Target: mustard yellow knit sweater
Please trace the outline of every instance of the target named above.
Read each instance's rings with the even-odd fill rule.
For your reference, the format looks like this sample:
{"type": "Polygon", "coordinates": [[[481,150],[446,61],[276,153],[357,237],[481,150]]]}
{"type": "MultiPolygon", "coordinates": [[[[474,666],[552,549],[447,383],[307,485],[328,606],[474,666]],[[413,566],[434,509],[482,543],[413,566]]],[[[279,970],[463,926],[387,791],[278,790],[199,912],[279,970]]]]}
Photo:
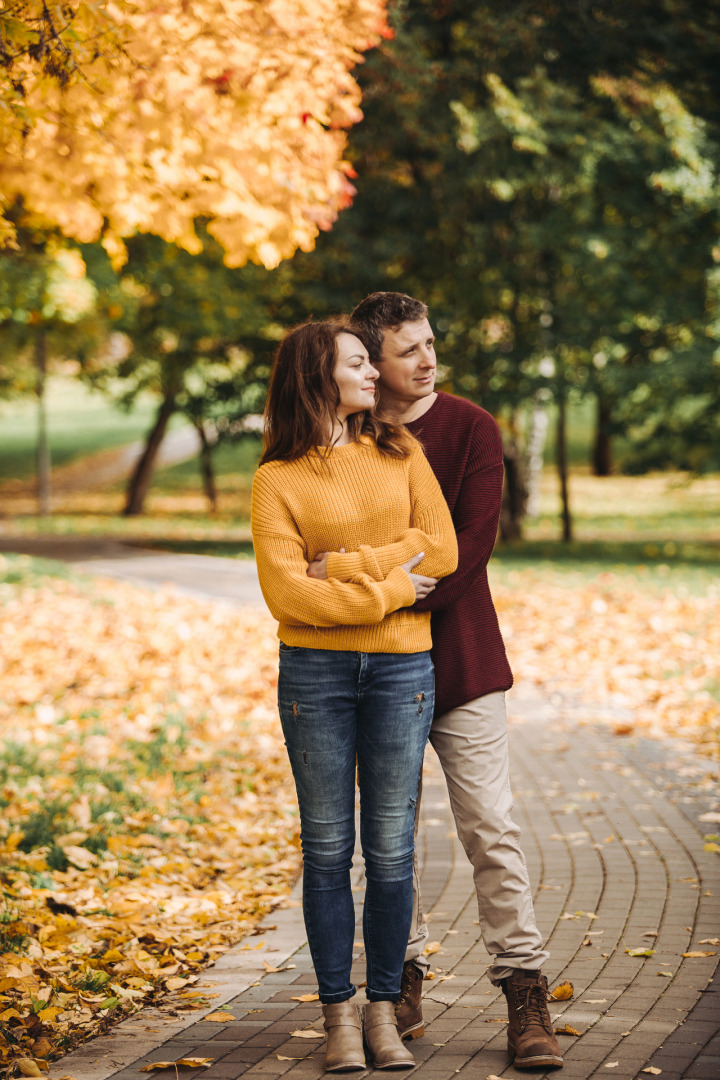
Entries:
{"type": "Polygon", "coordinates": [[[260,585],[270,611],[279,622],[278,638],[287,645],[322,649],[379,652],[413,653],[431,649],[430,614],[414,612],[414,587],[402,564],[423,550],[425,557],[415,571],[438,578],[451,574],[457,567],[457,542],[450,514],[439,485],[418,443],[404,461],[382,455],[371,439],[362,436],[359,442],[333,448],[326,466],[312,455],[292,462],[270,462],[260,467],[253,482],[252,529],[260,585]],[[327,580],[310,579],[306,573],[309,562],[321,551],[330,551],[327,580]]]}

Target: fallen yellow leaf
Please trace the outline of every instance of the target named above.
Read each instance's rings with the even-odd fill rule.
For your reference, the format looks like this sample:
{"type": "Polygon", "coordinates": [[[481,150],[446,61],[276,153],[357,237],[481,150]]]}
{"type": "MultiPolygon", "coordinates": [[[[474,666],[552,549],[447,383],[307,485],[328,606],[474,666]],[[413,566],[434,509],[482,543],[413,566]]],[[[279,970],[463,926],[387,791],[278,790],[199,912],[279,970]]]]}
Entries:
{"type": "Polygon", "coordinates": [[[51,1007],[48,1007],[40,1011],[37,1015],[44,1022],[53,1022],[59,1013],[63,1012],[63,1009],[55,1006],[51,1007]]]}
{"type": "Polygon", "coordinates": [[[563,1026],[554,1028],[555,1034],[566,1034],[576,1036],[580,1036],[582,1033],[567,1023],[563,1026]]]}
{"type": "Polygon", "coordinates": [[[434,941],[436,942],[431,942],[423,949],[423,954],[428,956],[440,952],[442,947],[440,942],[434,941]]]}
{"type": "Polygon", "coordinates": [[[102,959],[105,962],[109,962],[111,963],[123,961],[125,958],[122,952],[118,948],[113,948],[108,950],[103,954],[102,959]]]}
{"type": "Polygon", "coordinates": [[[609,1068],[613,1068],[619,1066],[619,1061],[613,1061],[615,1062],[606,1063],[604,1067],[609,1068]]]}
{"type": "Polygon", "coordinates": [[[3,1011],[0,1015],[0,1022],[5,1022],[13,1018],[22,1019],[22,1014],[16,1009],[11,1007],[3,1011]]]}
{"type": "Polygon", "coordinates": [[[567,1000],[572,998],[574,993],[574,987],[572,983],[568,981],[565,981],[552,990],[550,996],[555,1000],[567,1000]]]}
{"type": "Polygon", "coordinates": [[[319,1000],[319,994],[314,993],[311,993],[292,997],[291,1000],[295,1001],[304,1002],[311,1002],[319,1000]]]}
{"type": "Polygon", "coordinates": [[[139,1071],[147,1072],[167,1068],[174,1068],[177,1066],[183,1066],[195,1068],[200,1067],[209,1067],[214,1060],[212,1057],[191,1057],[189,1058],[182,1058],[175,1061],[160,1061],[151,1063],[141,1068],[139,1071]]]}
{"type": "Polygon", "coordinates": [[[290,1037],[304,1038],[306,1039],[325,1038],[325,1033],[319,1032],[312,1029],[296,1029],[290,1033],[290,1037]]]}
{"type": "Polygon", "coordinates": [[[710,944],[716,946],[720,946],[720,937],[712,937],[714,938],[701,939],[697,944],[710,944]]]}
{"type": "MultiPolygon", "coordinates": [[[[20,1058],[16,1060],[16,1064],[23,1076],[30,1077],[42,1077],[43,1071],[39,1063],[33,1059],[29,1058],[20,1058]]],[[[45,1068],[47,1069],[47,1062],[45,1062],[45,1068]]]]}
{"type": "Polygon", "coordinates": [[[717,955],[715,951],[691,951],[682,953],[682,956],[686,958],[698,958],[717,955]]]}
{"type": "Polygon", "coordinates": [[[644,1073],[648,1073],[654,1075],[660,1075],[663,1071],[659,1068],[651,1066],[646,1067],[641,1070],[644,1073]]]}
{"type": "Polygon", "coordinates": [[[205,1021],[218,1022],[229,1022],[235,1020],[234,1014],[230,1012],[225,1012],[219,1011],[207,1015],[203,1018],[205,1021]]]}

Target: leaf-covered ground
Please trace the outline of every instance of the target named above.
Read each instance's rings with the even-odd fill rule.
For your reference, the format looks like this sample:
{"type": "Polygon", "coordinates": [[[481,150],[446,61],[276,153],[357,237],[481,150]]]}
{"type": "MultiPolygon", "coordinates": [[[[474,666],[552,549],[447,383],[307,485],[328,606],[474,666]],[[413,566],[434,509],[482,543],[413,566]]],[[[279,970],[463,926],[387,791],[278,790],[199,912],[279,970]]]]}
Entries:
{"type": "Polygon", "coordinates": [[[271,618],[117,584],[43,578],[32,584],[0,584],[0,1060],[44,1059],[169,988],[193,994],[195,974],[242,936],[288,893],[298,865],[294,797],[275,709],[276,642],[271,618]]]}
{"type": "MultiPolygon", "coordinates": [[[[258,919],[286,896],[299,864],[294,795],[275,709],[276,653],[275,627],[269,616],[113,583],[44,576],[41,563],[0,558],[0,1063],[32,1070],[102,1026],[172,989],[191,1007],[206,1000],[193,985],[201,969],[253,928],[258,919]]],[[[596,704],[594,715],[614,720],[617,730],[683,735],[717,758],[720,726],[720,625],[716,585],[692,596],[681,588],[641,589],[628,577],[606,574],[569,581],[527,570],[515,570],[493,584],[497,604],[518,686],[549,693],[558,690],[596,704]]]]}
{"type": "Polygon", "coordinates": [[[504,582],[492,588],[518,687],[535,687],[544,692],[565,691],[593,705],[593,717],[611,722],[617,734],[639,733],[655,736],[679,736],[692,740],[704,754],[720,758],[720,586],[711,584],[695,595],[681,584],[669,589],[640,587],[630,576],[607,572],[572,583],[553,581],[531,569],[510,573],[504,582]]]}

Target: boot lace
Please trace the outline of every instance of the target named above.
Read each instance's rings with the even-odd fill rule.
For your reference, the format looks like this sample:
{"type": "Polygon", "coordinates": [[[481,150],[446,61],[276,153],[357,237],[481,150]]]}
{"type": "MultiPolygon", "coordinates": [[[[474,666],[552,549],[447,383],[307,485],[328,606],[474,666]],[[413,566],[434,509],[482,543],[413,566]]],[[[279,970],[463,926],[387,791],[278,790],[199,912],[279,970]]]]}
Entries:
{"type": "Polygon", "coordinates": [[[529,1024],[537,1023],[550,1034],[551,1030],[549,1026],[549,1017],[546,1000],[546,990],[540,982],[523,987],[517,994],[518,998],[525,997],[523,1001],[516,1005],[516,1010],[520,1015],[521,1031],[525,1031],[529,1024]]]}
{"type": "Polygon", "coordinates": [[[396,1004],[399,1006],[405,1003],[408,999],[412,991],[413,983],[419,979],[420,975],[405,968],[404,967],[401,979],[401,994],[396,1004]]]}

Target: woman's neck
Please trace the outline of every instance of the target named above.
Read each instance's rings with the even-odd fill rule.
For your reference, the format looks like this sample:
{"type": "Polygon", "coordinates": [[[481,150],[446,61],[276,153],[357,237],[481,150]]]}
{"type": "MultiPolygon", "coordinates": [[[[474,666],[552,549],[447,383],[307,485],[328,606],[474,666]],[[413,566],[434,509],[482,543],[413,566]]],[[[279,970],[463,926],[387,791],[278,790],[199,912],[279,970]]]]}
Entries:
{"type": "Polygon", "coordinates": [[[332,430],[326,437],[326,441],[321,445],[328,446],[340,446],[347,445],[352,441],[347,422],[347,417],[341,414],[333,425],[332,430]]]}

